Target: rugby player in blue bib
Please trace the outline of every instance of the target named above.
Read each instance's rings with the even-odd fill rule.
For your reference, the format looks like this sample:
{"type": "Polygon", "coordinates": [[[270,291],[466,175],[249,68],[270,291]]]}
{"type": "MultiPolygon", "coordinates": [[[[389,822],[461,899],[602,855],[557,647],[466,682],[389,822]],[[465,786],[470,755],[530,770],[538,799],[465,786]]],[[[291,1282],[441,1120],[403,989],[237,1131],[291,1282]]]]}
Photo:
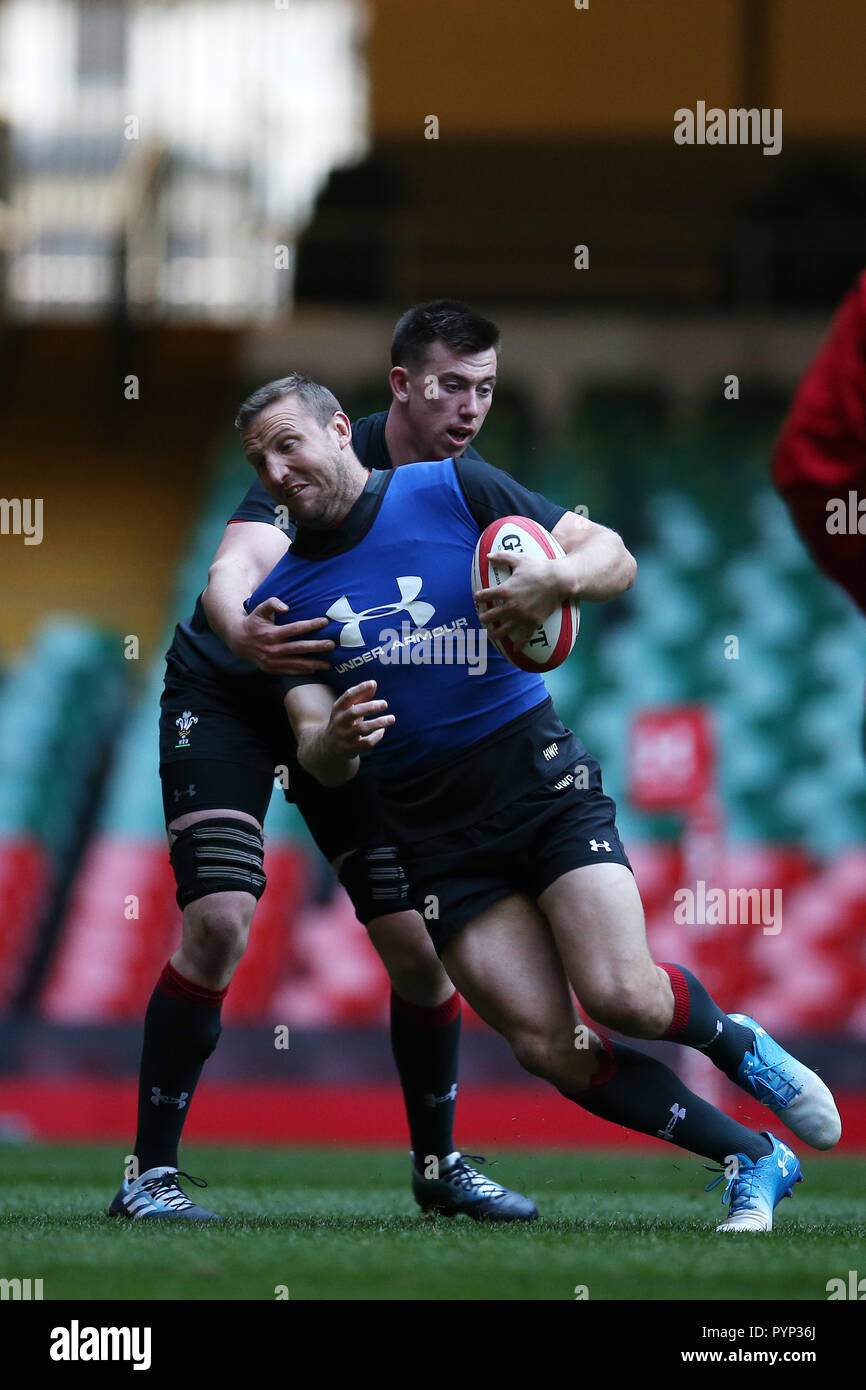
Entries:
{"type": "Polygon", "coordinates": [[[481,460],[449,458],[385,472],[364,468],[352,448],[351,424],[328,389],[297,375],[263,386],[242,405],[237,420],[247,457],[270,496],[287,506],[298,526],[293,545],[246,603],[251,612],[269,595],[283,601],[276,622],[327,618],[318,636],[334,641],[328,669],[284,679],[285,701],[303,767],[327,788],[355,784],[370,799],[369,835],[358,851],[369,858],[396,844],[410,891],[451,979],[476,1011],[508,1040],[520,1064],[593,1114],[703,1155],[718,1165],[729,1213],[719,1231],[770,1231],[775,1207],[802,1176],[795,1153],[769,1131],[752,1132],[693,1093],[658,1059],[581,1026],[571,991],[594,1020],[630,1037],[670,1040],[702,1051],[734,1083],[781,1117],[794,1134],[821,1150],[837,1143],[842,1129],[833,1097],[817,1075],[785,1051],[749,1016],[724,1013],[688,968],[651,959],[640,900],[596,761],[556,716],[542,677],[513,667],[489,642],[479,662],[482,625],[522,646],[541,622],[567,599],[602,602],[630,588],[637,568],[618,535],[547,501],[481,460]],[[561,560],[508,555],[514,573],[498,589],[472,594],[471,561],[481,531],[503,515],[525,515],[551,531],[567,553],[561,560]]]}
{"type": "MultiPolygon", "coordinates": [[[[138,1125],[133,1151],[138,1177],[129,1172],[111,1204],[110,1215],[125,1219],[202,1221],[220,1218],[185,1194],[180,1184],[179,1143],[205,1065],[221,1035],[221,1010],[265,890],[263,826],[278,767],[287,798],[296,804],[317,847],[334,868],[391,979],[390,1040],[404,1099],[412,1147],[411,1184],[422,1207],[498,1222],[535,1219],[536,1204],[479,1171],[456,1146],[454,1128],[458,1089],[461,1001],[408,897],[405,878],[391,846],[368,855],[357,852],[368,812],[358,780],[329,791],[297,764],[295,742],[273,676],[322,670],[333,643],[317,638],[324,619],[275,626],[272,615],[283,605],[270,596],[247,616],[242,603],[288,548],[295,529],[284,505],[254,480],[229,521],[192,616],[177,625],[167,657],[159,726],[160,772],[171,861],[183,916],[181,942],[157,979],[146,1011],[139,1078],[138,1125]],[[439,1166],[438,1181],[420,1181],[431,1160],[439,1166]]],[[[500,334],[495,324],[457,301],[437,300],[411,307],[397,322],[391,343],[390,408],[353,422],[354,451],[370,469],[383,470],[456,454],[478,459],[472,447],[492,405],[500,334]]]]}

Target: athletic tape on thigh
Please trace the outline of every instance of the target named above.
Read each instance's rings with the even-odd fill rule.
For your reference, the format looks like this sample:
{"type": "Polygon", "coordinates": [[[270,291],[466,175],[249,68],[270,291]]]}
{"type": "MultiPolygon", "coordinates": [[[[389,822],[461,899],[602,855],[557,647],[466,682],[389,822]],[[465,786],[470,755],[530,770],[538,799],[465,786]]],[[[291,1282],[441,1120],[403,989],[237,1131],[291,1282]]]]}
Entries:
{"type": "Polygon", "coordinates": [[[171,847],[170,856],[178,887],[176,899],[181,909],[197,899],[212,893],[228,891],[244,891],[250,893],[258,900],[264,891],[266,882],[263,866],[264,847],[262,833],[253,825],[235,818],[215,817],[194,823],[180,832],[171,847]]]}
{"type": "Polygon", "coordinates": [[[354,905],[358,919],[366,925],[375,918],[397,912],[412,910],[412,905],[408,896],[408,882],[399,861],[397,846],[377,846],[350,854],[341,867],[339,877],[354,905]]]}

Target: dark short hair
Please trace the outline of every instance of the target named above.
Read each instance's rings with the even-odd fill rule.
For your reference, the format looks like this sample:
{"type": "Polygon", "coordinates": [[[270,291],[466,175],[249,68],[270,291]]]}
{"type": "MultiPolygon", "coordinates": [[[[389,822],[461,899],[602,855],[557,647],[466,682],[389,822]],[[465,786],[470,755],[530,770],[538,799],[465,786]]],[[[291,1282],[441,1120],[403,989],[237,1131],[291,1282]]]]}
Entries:
{"type": "Polygon", "coordinates": [[[285,377],[272,381],[260,387],[245,399],[239,407],[234,424],[242,434],[263,410],[290,395],[298,396],[303,405],[322,428],[327,425],[335,413],[342,410],[340,403],[329,389],[298,372],[293,372],[285,377]]]}
{"type": "Polygon", "coordinates": [[[414,306],[398,320],[392,339],[391,354],[392,365],[415,367],[421,366],[433,342],[442,341],[454,351],[476,354],[492,348],[499,351],[500,333],[496,324],[475,312],[462,302],[444,299],[439,299],[414,306]]]}

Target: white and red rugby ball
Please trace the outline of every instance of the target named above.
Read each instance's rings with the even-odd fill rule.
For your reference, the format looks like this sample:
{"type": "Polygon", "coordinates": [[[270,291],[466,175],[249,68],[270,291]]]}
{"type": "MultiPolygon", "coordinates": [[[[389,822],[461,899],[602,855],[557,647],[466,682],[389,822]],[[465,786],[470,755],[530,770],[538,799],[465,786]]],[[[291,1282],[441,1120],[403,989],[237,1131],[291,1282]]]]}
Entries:
{"type": "MultiPolygon", "coordinates": [[[[472,592],[505,583],[514,572],[508,565],[490,563],[488,556],[500,550],[543,558],[561,558],[566,554],[556,538],[537,522],[522,516],[507,516],[490,524],[481,535],[475,549],[472,565],[472,592]]],[[[523,649],[518,650],[508,638],[490,639],[503,656],[523,670],[538,673],[552,671],[563,663],[573,648],[579,628],[579,604],[575,601],[566,601],[546,619],[523,649]]]]}

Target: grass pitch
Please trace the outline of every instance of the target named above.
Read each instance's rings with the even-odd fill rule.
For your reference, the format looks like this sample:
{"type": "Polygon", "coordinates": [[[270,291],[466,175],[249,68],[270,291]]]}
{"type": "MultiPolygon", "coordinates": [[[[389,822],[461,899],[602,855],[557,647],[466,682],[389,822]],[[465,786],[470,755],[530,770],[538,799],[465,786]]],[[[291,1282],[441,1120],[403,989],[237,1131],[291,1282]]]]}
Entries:
{"type": "Polygon", "coordinates": [[[208,1191],[186,1190],[226,1218],[224,1226],[114,1221],[104,1215],[120,1181],[116,1146],[32,1146],[0,1149],[0,1277],[43,1278],[44,1299],[211,1300],[274,1300],[283,1288],[291,1300],[573,1300],[584,1287],[589,1300],[827,1299],[826,1281],[866,1267],[866,1159],[801,1154],[807,1178],[777,1210],[776,1228],[769,1236],[716,1235],[712,1226],[725,1214],[718,1195],[702,1191],[710,1177],[700,1160],[679,1152],[667,1155],[506,1151],[484,1171],[535,1198],[542,1214],[536,1223],[491,1227],[460,1218],[422,1217],[410,1194],[407,1155],[377,1150],[288,1150],[191,1146],[182,1156],[181,1168],[209,1180],[208,1191]]]}

